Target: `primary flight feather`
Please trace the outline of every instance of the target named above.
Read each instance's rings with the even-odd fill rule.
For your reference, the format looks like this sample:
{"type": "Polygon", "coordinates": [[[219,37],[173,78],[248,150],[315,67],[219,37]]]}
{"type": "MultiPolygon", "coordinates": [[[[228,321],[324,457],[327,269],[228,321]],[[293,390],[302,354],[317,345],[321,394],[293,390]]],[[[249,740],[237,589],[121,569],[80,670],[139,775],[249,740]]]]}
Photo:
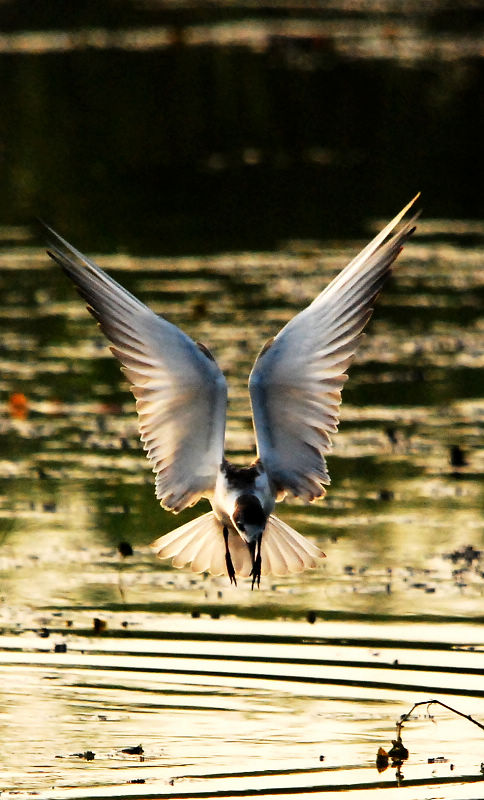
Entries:
{"type": "Polygon", "coordinates": [[[262,349],[250,374],[249,387],[258,459],[246,469],[232,465],[223,457],[227,399],[226,380],[210,352],[161,316],[156,314],[49,227],[51,245],[48,252],[74,283],[109,341],[135,395],[141,438],[155,476],[156,495],[163,507],[176,513],[206,497],[214,510],[157,539],[152,546],[159,558],[172,558],[176,568],[190,564],[194,572],[208,571],[217,576],[226,573],[235,584],[237,576],[252,577],[252,586],[259,585],[261,575],[272,574],[281,576],[315,566],[323,555],[315,546],[272,513],[276,502],[288,493],[310,502],[323,496],[329,479],[325,457],[332,447],[330,435],[337,433],[342,389],[362,332],[369,319],[375,300],[405,242],[414,231],[417,215],[399,224],[416,201],[418,194],[335,278],[315,300],[286,324],[262,349]]]}

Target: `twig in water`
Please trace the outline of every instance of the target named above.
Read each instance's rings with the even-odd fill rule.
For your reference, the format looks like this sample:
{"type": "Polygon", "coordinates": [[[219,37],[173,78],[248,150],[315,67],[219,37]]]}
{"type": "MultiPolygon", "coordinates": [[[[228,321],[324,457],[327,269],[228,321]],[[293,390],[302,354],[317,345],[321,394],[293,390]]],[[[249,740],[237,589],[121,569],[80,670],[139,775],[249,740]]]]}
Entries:
{"type": "Polygon", "coordinates": [[[422,701],[416,702],[406,714],[402,715],[400,721],[396,723],[397,735],[399,737],[404,723],[408,720],[415,708],[416,708],[422,705],[426,705],[428,710],[432,704],[437,704],[466,719],[477,726],[484,731],[484,725],[476,720],[470,715],[464,713],[438,700],[433,699],[433,700],[422,701]]]}
{"type": "Polygon", "coordinates": [[[396,739],[392,741],[392,747],[388,753],[381,746],[377,754],[376,765],[379,772],[384,771],[389,765],[390,758],[391,760],[391,766],[396,768],[396,775],[398,784],[400,785],[404,777],[400,770],[403,762],[409,758],[409,753],[402,740],[401,732],[405,722],[409,720],[413,711],[418,707],[423,705],[427,706],[427,711],[430,718],[432,718],[428,710],[432,704],[436,704],[466,719],[484,731],[484,725],[476,720],[471,715],[466,714],[439,700],[432,699],[430,700],[416,702],[409,711],[401,716],[400,720],[396,722],[396,739]]]}

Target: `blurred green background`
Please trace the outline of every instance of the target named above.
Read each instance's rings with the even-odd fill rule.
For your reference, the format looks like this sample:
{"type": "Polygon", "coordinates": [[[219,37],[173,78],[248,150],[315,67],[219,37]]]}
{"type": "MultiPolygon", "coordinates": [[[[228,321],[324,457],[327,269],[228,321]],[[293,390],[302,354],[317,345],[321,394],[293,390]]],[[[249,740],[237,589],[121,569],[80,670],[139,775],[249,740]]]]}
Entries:
{"type": "Polygon", "coordinates": [[[475,218],[483,216],[484,106],[484,6],[478,3],[345,1],[323,2],[164,2],[129,0],[24,1],[4,0],[0,4],[0,71],[2,112],[0,116],[0,221],[8,226],[29,223],[39,215],[85,248],[128,249],[143,252],[209,252],[223,249],[269,247],[288,237],[338,236],[357,230],[370,215],[390,216],[420,189],[426,216],[475,218]]]}

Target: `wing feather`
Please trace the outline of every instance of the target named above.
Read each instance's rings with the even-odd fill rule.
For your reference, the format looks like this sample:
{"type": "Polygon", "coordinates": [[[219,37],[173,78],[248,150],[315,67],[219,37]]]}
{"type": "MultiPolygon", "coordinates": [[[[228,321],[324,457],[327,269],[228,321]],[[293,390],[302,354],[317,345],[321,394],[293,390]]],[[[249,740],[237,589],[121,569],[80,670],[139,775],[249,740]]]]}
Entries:
{"type": "Polygon", "coordinates": [[[390,273],[394,261],[415,227],[416,216],[405,222],[397,232],[393,231],[417,199],[417,195],[339,274],[309,306],[293,318],[260,353],[251,373],[249,385],[258,455],[278,492],[287,491],[309,502],[325,495],[324,485],[330,482],[324,455],[330,451],[332,444],[329,434],[337,433],[342,389],[364,328],[371,316],[373,303],[390,273]]]}
{"type": "Polygon", "coordinates": [[[111,350],[121,363],[136,401],[141,439],[156,477],[156,495],[164,508],[177,512],[196,503],[201,496],[212,492],[223,456],[227,392],[225,378],[214,360],[177,327],[155,313],[52,230],[47,228],[52,244],[49,254],[62,268],[75,285],[112,345],[111,350]]]}

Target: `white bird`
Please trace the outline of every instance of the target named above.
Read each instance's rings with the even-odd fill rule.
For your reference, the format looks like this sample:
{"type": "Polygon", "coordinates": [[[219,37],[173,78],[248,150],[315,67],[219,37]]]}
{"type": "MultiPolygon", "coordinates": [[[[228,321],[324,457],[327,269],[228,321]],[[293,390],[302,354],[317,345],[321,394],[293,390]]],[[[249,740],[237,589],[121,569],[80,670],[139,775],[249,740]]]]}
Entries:
{"type": "Polygon", "coordinates": [[[209,350],[149,308],[48,227],[52,244],[48,253],[68,274],[112,345],[110,349],[120,362],[136,401],[141,439],[156,477],[156,495],[162,507],[176,513],[197,503],[202,496],[209,499],[213,510],[158,538],[151,546],[160,559],[171,557],[175,568],[190,564],[194,573],[226,574],[235,585],[237,576],[252,577],[252,589],[263,574],[284,575],[315,567],[324,554],[313,544],[272,513],[276,503],[289,493],[309,503],[324,496],[329,479],[325,458],[332,446],[330,435],[337,432],[342,388],[363,330],[372,313],[372,305],[403,246],[414,230],[418,214],[404,222],[396,233],[395,228],[416,201],[418,194],[334,279],[312,303],[293,318],[261,349],[250,375],[249,386],[258,457],[248,468],[231,465],[224,456],[227,392],[225,378],[209,350]]]}

